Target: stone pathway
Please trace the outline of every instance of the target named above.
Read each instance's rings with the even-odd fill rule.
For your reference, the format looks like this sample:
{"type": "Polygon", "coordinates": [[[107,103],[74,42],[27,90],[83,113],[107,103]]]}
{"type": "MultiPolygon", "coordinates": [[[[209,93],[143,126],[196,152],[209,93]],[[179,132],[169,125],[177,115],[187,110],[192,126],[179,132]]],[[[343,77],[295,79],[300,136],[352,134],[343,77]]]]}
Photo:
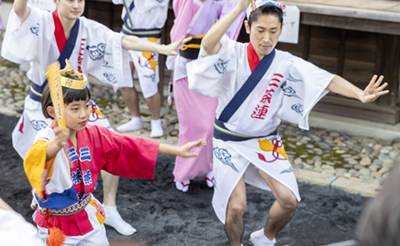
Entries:
{"type": "MultiPolygon", "coordinates": [[[[312,128],[308,131],[304,131],[289,123],[282,123],[278,130],[282,137],[285,148],[293,166],[296,175],[299,181],[340,188],[352,193],[357,193],[367,196],[371,196],[378,190],[387,176],[393,162],[400,154],[400,139],[390,140],[353,136],[343,133],[317,128],[312,128]]],[[[21,71],[16,65],[0,59],[0,113],[12,116],[19,117],[22,113],[25,97],[29,91],[29,81],[25,72],[21,71]]],[[[97,84],[91,84],[92,96],[114,128],[120,124],[127,122],[130,118],[129,112],[124,103],[120,91],[114,93],[111,87],[97,84]]],[[[162,106],[162,123],[165,133],[164,137],[158,140],[164,142],[176,144],[178,139],[179,125],[174,106],[162,106]]],[[[140,99],[140,108],[143,115],[144,129],[127,133],[149,138],[151,116],[142,96],[140,99]]]]}

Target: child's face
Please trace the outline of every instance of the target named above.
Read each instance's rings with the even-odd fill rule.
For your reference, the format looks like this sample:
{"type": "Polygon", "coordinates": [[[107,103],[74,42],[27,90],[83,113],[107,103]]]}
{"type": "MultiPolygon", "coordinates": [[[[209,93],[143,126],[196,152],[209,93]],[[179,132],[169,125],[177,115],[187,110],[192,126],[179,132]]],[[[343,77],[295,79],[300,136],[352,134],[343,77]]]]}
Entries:
{"type": "Polygon", "coordinates": [[[90,113],[90,106],[89,99],[86,101],[74,101],[65,106],[65,112],[66,124],[68,128],[72,130],[79,131],[84,130],[89,119],[90,113]]]}

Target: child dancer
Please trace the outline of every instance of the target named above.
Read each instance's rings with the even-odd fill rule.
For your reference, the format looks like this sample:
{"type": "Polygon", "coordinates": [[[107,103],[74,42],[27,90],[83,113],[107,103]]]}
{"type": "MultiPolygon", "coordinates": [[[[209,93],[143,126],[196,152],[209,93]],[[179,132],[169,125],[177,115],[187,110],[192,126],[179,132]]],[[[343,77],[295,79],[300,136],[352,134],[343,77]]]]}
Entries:
{"type": "MultiPolygon", "coordinates": [[[[30,63],[31,67],[26,76],[32,81],[29,95],[25,100],[24,111],[12,134],[13,146],[23,159],[31,146],[38,131],[46,127],[51,121],[45,118],[42,112],[40,103],[42,92],[47,83],[45,73],[47,66],[58,60],[62,69],[65,65],[65,59],[69,59],[74,69],[86,75],[90,74],[105,83],[111,84],[116,88],[132,85],[128,50],[133,50],[155,52],[170,55],[174,55],[179,44],[167,45],[161,45],[145,41],[135,36],[124,36],[111,30],[105,26],[81,16],[84,10],[85,0],[54,0],[57,7],[55,11],[49,12],[27,5],[27,0],[14,0],[13,9],[10,13],[5,36],[2,46],[1,55],[8,60],[21,64],[30,63]]],[[[102,171],[104,198],[103,202],[108,216],[105,223],[113,227],[122,234],[129,235],[135,232],[134,228],[122,219],[116,208],[116,196],[119,178],[102,171]]],[[[89,123],[112,128],[109,122],[99,111],[97,107],[93,102],[89,123]]]]}
{"type": "MultiPolygon", "coordinates": [[[[65,118],[67,129],[63,131],[57,126],[57,121],[53,121],[50,126],[39,131],[32,146],[25,157],[24,168],[30,183],[34,188],[33,194],[38,206],[33,218],[39,229],[39,235],[44,241],[48,236],[49,231],[59,229],[66,235],[65,245],[109,245],[103,223],[106,217],[103,207],[92,195],[97,185],[97,179],[101,169],[115,175],[136,178],[152,179],[154,176],[155,162],[158,154],[170,154],[185,157],[192,157],[198,155],[189,152],[192,147],[204,145],[205,141],[199,140],[180,147],[160,143],[154,140],[119,134],[97,125],[88,125],[90,110],[90,92],[86,85],[86,77],[68,67],[61,71],[61,80],[64,99],[65,118]]],[[[42,101],[42,108],[44,116],[55,119],[55,110],[52,104],[48,85],[43,92],[42,101]]]]}

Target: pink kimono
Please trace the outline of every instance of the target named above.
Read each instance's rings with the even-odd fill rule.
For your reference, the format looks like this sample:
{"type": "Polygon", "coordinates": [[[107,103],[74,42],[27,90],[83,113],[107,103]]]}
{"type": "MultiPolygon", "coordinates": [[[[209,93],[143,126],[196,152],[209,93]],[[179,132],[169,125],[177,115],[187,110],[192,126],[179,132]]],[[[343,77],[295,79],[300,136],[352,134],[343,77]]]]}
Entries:
{"type": "MultiPolygon", "coordinates": [[[[175,182],[181,182],[192,179],[197,176],[203,176],[212,170],[212,164],[213,148],[212,141],[216,108],[218,103],[217,98],[210,98],[195,93],[188,88],[188,81],[187,77],[186,64],[192,60],[178,55],[175,59],[173,64],[174,72],[173,84],[175,101],[179,122],[179,146],[180,146],[190,141],[194,141],[200,138],[207,140],[207,145],[193,148],[192,151],[200,154],[197,158],[187,158],[177,157],[175,167],[173,173],[175,178],[175,182]]],[[[175,23],[171,31],[171,42],[175,42],[185,35],[194,36],[199,36],[205,34],[211,27],[215,21],[221,18],[232,10],[237,5],[237,0],[225,0],[221,1],[209,0],[202,1],[198,0],[173,0],[173,7],[176,18],[175,23]]],[[[236,39],[243,23],[244,13],[235,20],[226,33],[230,39],[236,39]]]]}

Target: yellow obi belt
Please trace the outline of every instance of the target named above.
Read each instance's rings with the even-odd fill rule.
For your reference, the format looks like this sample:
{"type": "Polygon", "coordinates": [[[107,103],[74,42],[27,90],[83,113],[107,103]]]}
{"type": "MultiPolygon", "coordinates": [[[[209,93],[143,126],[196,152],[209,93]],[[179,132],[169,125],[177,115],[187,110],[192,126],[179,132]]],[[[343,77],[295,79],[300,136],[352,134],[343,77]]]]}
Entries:
{"type": "Polygon", "coordinates": [[[191,40],[185,44],[184,44],[183,48],[179,50],[179,52],[180,56],[184,57],[184,58],[193,60],[197,59],[200,51],[201,43],[202,39],[205,35],[204,33],[203,35],[195,36],[186,36],[188,37],[192,37],[192,40],[191,40]]]}

